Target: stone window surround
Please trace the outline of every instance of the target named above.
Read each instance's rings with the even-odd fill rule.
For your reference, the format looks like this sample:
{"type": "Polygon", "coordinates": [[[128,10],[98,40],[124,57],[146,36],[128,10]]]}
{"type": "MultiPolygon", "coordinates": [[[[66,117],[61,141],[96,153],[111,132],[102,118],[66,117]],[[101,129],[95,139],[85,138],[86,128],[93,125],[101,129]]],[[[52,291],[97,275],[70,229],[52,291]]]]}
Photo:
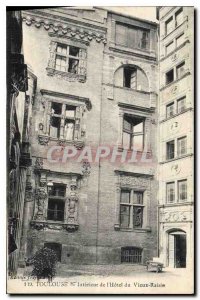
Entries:
{"type": "MultiPolygon", "coordinates": [[[[150,113],[145,111],[145,109],[142,111],[138,109],[134,108],[127,108],[127,106],[122,104],[120,104],[119,107],[119,123],[118,146],[119,150],[123,150],[123,124],[124,114],[132,115],[134,117],[143,117],[144,119],[144,151],[148,152],[152,152],[150,150],[150,143],[149,128],[151,121],[151,115],[150,113]]],[[[127,151],[131,151],[133,150],[129,150],[127,151]]]]}
{"type": "Polygon", "coordinates": [[[181,114],[188,110],[188,108],[186,106],[186,96],[184,93],[184,95],[177,97],[175,97],[177,98],[173,100],[168,102],[166,105],[166,111],[167,109],[167,107],[172,104],[174,104],[174,114],[171,116],[167,117],[167,111],[166,112],[166,118],[160,122],[160,123],[164,121],[165,120],[167,120],[173,118],[173,117],[181,114]],[[185,99],[185,109],[183,111],[179,112],[178,111],[178,101],[182,100],[180,99],[185,99]]]}
{"type": "Polygon", "coordinates": [[[188,202],[189,197],[188,192],[187,190],[187,199],[185,201],[179,202],[178,197],[178,182],[185,180],[186,180],[187,184],[187,188],[188,186],[188,178],[183,177],[185,178],[180,178],[176,180],[170,180],[166,182],[165,187],[165,192],[166,198],[165,205],[172,205],[173,207],[173,204],[183,204],[187,202],[188,202]],[[170,183],[174,183],[174,202],[172,203],[168,203],[167,200],[167,184],[170,183]]]}
{"type": "Polygon", "coordinates": [[[187,142],[187,135],[179,135],[172,139],[171,138],[165,141],[166,149],[166,153],[165,155],[167,163],[169,161],[171,161],[177,158],[186,157],[184,156],[188,155],[187,146],[186,149],[186,153],[182,155],[178,155],[178,150],[177,152],[178,144],[178,140],[185,137],[186,139],[186,144],[187,142]],[[174,158],[170,159],[167,159],[167,143],[172,141],[173,141],[174,141],[174,158]]]}
{"type": "Polygon", "coordinates": [[[79,196],[78,191],[80,183],[79,182],[81,175],[72,173],[59,173],[59,177],[55,175],[55,173],[48,170],[41,170],[37,173],[39,177],[36,191],[35,204],[35,208],[33,220],[31,222],[32,227],[38,230],[44,229],[61,230],[73,231],[77,230],[79,226],[78,219],[78,206],[79,196]],[[66,185],[65,208],[64,217],[64,221],[55,221],[47,219],[48,205],[48,189],[49,183],[58,183],[66,185]],[[73,215],[69,209],[71,204],[73,204],[73,208],[75,208],[73,215]]]}
{"type": "Polygon", "coordinates": [[[86,80],[87,59],[87,46],[83,45],[80,43],[73,41],[67,41],[63,39],[53,38],[50,42],[49,50],[49,54],[48,65],[46,69],[47,71],[47,75],[52,76],[57,76],[58,78],[62,78],[71,81],[78,81],[84,83],[86,80]],[[56,49],[58,45],[60,45],[67,48],[71,46],[78,47],[80,51],[81,49],[82,57],[79,57],[79,72],[76,74],[69,72],[57,70],[55,65],[56,61],[56,57],[57,53],[56,49]]]}
{"type": "Polygon", "coordinates": [[[151,181],[153,177],[152,175],[140,174],[133,173],[116,170],[115,169],[115,173],[117,176],[117,182],[115,186],[116,190],[115,197],[115,221],[114,228],[116,231],[127,232],[151,232],[149,213],[151,198],[150,200],[151,190],[151,181]],[[120,204],[121,192],[122,188],[124,191],[124,189],[143,192],[143,203],[144,207],[143,212],[143,227],[141,228],[120,228],[120,204]],[[123,182],[125,178],[125,183],[123,183],[123,182]]]}
{"type": "Polygon", "coordinates": [[[57,92],[46,90],[41,90],[42,97],[41,100],[41,105],[43,106],[44,112],[44,117],[39,124],[39,131],[38,140],[39,144],[43,145],[47,145],[50,141],[54,141],[58,143],[60,145],[66,145],[68,144],[73,145],[78,148],[82,148],[84,145],[85,141],[85,113],[87,113],[87,111],[91,110],[92,106],[90,100],[87,98],[57,92]],[[81,122],[77,138],[73,140],[68,141],[64,139],[64,137],[57,138],[53,137],[50,136],[48,130],[48,106],[47,104],[51,102],[56,102],[64,104],[69,104],[80,108],[80,116],[81,122]],[[81,111],[84,115],[82,117],[81,115],[81,111]]]}

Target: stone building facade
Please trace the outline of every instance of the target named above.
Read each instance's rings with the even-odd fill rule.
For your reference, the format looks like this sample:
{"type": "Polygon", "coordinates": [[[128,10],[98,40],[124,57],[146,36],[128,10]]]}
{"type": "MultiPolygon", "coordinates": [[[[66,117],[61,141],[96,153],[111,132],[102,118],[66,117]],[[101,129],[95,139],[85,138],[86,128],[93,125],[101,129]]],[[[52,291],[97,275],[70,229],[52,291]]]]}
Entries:
{"type": "Polygon", "coordinates": [[[194,209],[194,176],[193,171],[194,167],[193,163],[194,143],[193,137],[194,127],[194,7],[160,7],[159,12],[160,33],[159,54],[160,77],[159,110],[159,124],[158,128],[159,142],[159,164],[158,168],[159,188],[159,228],[159,254],[160,258],[166,266],[178,268],[192,267],[193,262],[194,242],[194,232],[193,221],[194,209]]]}
{"type": "Polygon", "coordinates": [[[32,171],[30,180],[32,191],[26,198],[21,257],[31,257],[36,250],[44,245],[56,251],[61,264],[96,264],[143,263],[157,255],[157,199],[158,185],[156,177],[157,155],[157,104],[158,98],[157,24],[152,22],[126,16],[99,8],[87,9],[73,9],[57,8],[23,11],[24,54],[26,61],[31,67],[37,79],[31,131],[32,171]],[[65,151],[66,147],[77,150],[77,156],[84,149],[92,149],[92,154],[99,151],[101,145],[101,158],[91,162],[88,160],[89,152],[81,159],[69,159],[65,162],[61,148],[65,151]],[[126,159],[120,161],[124,152],[131,156],[131,148],[136,149],[137,159],[130,162],[126,159]],[[110,152],[109,159],[103,158],[107,148],[110,152]],[[47,158],[50,151],[54,159],[47,158]]]}

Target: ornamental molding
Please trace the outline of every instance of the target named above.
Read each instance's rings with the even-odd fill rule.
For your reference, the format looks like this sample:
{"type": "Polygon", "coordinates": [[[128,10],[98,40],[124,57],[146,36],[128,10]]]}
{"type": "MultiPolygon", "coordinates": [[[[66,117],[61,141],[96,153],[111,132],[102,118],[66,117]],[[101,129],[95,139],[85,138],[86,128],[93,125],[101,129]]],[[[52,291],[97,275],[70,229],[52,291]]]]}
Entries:
{"type": "Polygon", "coordinates": [[[120,182],[121,186],[125,185],[136,186],[140,187],[141,186],[147,188],[149,185],[149,180],[141,177],[127,176],[120,176],[120,182]]]}
{"type": "Polygon", "coordinates": [[[70,82],[73,82],[78,81],[82,83],[85,83],[86,81],[86,75],[75,74],[68,72],[64,72],[56,70],[57,69],[47,67],[46,69],[47,71],[47,75],[49,76],[53,76],[59,79],[64,79],[70,82]]]}
{"type": "Polygon", "coordinates": [[[162,212],[161,214],[161,218],[160,222],[162,223],[163,222],[167,222],[171,223],[176,222],[182,222],[191,221],[190,211],[176,211],[170,212],[172,211],[165,211],[167,212],[162,212]]]}
{"type": "Polygon", "coordinates": [[[48,145],[49,141],[50,137],[49,139],[49,136],[42,135],[38,135],[38,141],[40,145],[48,145]]]}
{"type": "Polygon", "coordinates": [[[55,231],[64,231],[73,232],[77,230],[78,230],[79,225],[77,224],[59,223],[61,224],[55,223],[51,223],[46,221],[42,221],[34,220],[30,222],[30,224],[32,229],[35,229],[39,231],[41,230],[46,231],[50,230],[55,231]]]}
{"type": "MultiPolygon", "coordinates": [[[[49,31],[49,35],[53,35],[59,37],[64,37],[77,39],[77,40],[85,42],[89,42],[93,40],[97,42],[98,43],[102,42],[104,44],[108,43],[107,42],[106,35],[104,32],[105,30],[106,29],[102,28],[97,31],[93,29],[91,24],[90,23],[90,28],[85,28],[82,24],[80,25],[69,23],[73,20],[70,19],[66,21],[61,22],[59,22],[52,18],[56,16],[52,16],[50,17],[47,13],[47,16],[42,16],[40,12],[38,12],[36,16],[34,13],[27,13],[23,12],[23,17],[22,19],[28,27],[32,25],[39,29],[39,28],[43,27],[46,31],[49,31]]],[[[61,19],[60,16],[59,19],[61,19]]]]}
{"type": "Polygon", "coordinates": [[[66,146],[73,146],[77,148],[77,150],[81,150],[85,145],[84,141],[80,140],[74,140],[70,141],[63,139],[61,140],[60,138],[57,143],[57,145],[65,147],[66,146]]]}

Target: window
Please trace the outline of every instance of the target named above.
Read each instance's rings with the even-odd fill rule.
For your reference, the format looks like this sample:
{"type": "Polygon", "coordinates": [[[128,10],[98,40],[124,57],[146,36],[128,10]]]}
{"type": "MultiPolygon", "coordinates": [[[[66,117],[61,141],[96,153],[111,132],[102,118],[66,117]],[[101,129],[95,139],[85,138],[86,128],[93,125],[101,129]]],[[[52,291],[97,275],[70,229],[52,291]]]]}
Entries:
{"type": "Polygon", "coordinates": [[[179,138],[177,141],[177,148],[178,154],[177,152],[178,156],[180,156],[185,155],[187,151],[187,138],[185,137],[181,137],[183,138],[179,138]]]}
{"type": "Polygon", "coordinates": [[[176,47],[178,47],[182,44],[184,43],[184,33],[182,34],[178,37],[176,39],[176,47]]]}
{"type": "Polygon", "coordinates": [[[167,55],[173,51],[174,49],[174,42],[173,41],[167,45],[166,46],[166,55],[167,55]]]}
{"type": "Polygon", "coordinates": [[[144,118],[132,117],[126,115],[124,116],[123,125],[123,145],[124,149],[133,149],[136,151],[142,151],[144,147],[144,118]]]}
{"type": "Polygon", "coordinates": [[[129,67],[125,67],[124,70],[124,87],[132,88],[133,89],[137,89],[137,69],[129,67]]]}
{"type": "Polygon", "coordinates": [[[185,73],[185,62],[182,63],[176,67],[176,71],[177,79],[182,77],[185,73]]]}
{"type": "Polygon", "coordinates": [[[178,181],[178,202],[183,202],[187,201],[187,180],[180,180],[182,181],[178,181]]]}
{"type": "Polygon", "coordinates": [[[168,182],[166,186],[167,190],[167,203],[174,203],[175,199],[175,184],[174,182],[170,182],[169,184],[168,182]]]}
{"type": "Polygon", "coordinates": [[[86,49],[75,46],[69,45],[62,43],[62,44],[52,40],[50,44],[50,52],[47,69],[47,74],[52,76],[54,74],[59,72],[60,77],[62,77],[65,79],[72,78],[70,77],[76,78],[81,82],[85,82],[86,78],[86,58],[87,54],[86,49]]]}
{"type": "Polygon", "coordinates": [[[121,262],[124,263],[141,263],[142,261],[142,250],[141,248],[131,247],[124,247],[122,248],[121,249],[121,262]]]}
{"type": "Polygon", "coordinates": [[[173,29],[173,17],[172,17],[166,21],[165,26],[165,31],[166,35],[170,33],[173,29]]]}
{"type": "Polygon", "coordinates": [[[79,60],[79,54],[81,50],[82,49],[76,48],[78,47],[63,45],[59,44],[57,45],[56,54],[56,58],[55,69],[60,71],[67,72],[71,73],[78,74],[79,60]]]}
{"type": "Polygon", "coordinates": [[[169,84],[174,81],[174,70],[173,69],[169,71],[166,73],[166,84],[169,84]]]}
{"type": "Polygon", "coordinates": [[[168,104],[166,108],[166,117],[168,118],[174,115],[174,102],[169,104],[168,104]]]}
{"type": "Polygon", "coordinates": [[[140,28],[127,25],[122,25],[124,24],[117,23],[116,26],[116,44],[124,46],[131,48],[136,48],[145,49],[143,50],[149,49],[149,30],[143,29],[140,28]]]}
{"type": "Polygon", "coordinates": [[[77,118],[75,119],[76,114],[76,109],[78,109],[74,106],[69,105],[61,103],[53,102],[51,104],[50,122],[49,131],[50,136],[54,138],[60,138],[62,134],[64,139],[69,140],[73,140],[74,138],[75,120],[79,122],[77,118]]]}
{"type": "Polygon", "coordinates": [[[179,113],[183,112],[186,108],[186,97],[184,97],[177,100],[177,112],[179,113]]]}
{"type": "Polygon", "coordinates": [[[171,142],[167,142],[167,159],[173,159],[174,157],[174,149],[175,151],[174,146],[174,141],[169,141],[171,142]]]}
{"type": "Polygon", "coordinates": [[[123,228],[142,228],[143,224],[143,207],[144,209],[143,200],[143,192],[139,191],[125,190],[121,190],[120,207],[120,227],[123,228]]]}
{"type": "Polygon", "coordinates": [[[176,27],[182,24],[183,22],[183,10],[181,7],[180,11],[179,9],[177,13],[176,11],[175,18],[175,23],[176,27]]]}
{"type": "Polygon", "coordinates": [[[48,188],[48,205],[47,216],[47,220],[58,221],[62,221],[64,220],[64,216],[65,200],[66,186],[62,184],[58,184],[54,183],[53,186],[48,188]]]}

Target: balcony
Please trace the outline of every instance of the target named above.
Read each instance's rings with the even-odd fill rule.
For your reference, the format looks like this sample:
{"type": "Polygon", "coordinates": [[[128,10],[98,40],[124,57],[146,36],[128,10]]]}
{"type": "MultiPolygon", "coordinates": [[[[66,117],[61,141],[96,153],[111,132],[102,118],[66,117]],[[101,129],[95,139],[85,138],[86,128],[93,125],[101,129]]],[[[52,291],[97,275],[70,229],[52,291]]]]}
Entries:
{"type": "Polygon", "coordinates": [[[114,98],[117,102],[122,103],[129,105],[141,107],[145,109],[155,108],[156,106],[156,94],[154,93],[138,90],[133,89],[129,88],[123,87],[114,86],[114,98]]]}

